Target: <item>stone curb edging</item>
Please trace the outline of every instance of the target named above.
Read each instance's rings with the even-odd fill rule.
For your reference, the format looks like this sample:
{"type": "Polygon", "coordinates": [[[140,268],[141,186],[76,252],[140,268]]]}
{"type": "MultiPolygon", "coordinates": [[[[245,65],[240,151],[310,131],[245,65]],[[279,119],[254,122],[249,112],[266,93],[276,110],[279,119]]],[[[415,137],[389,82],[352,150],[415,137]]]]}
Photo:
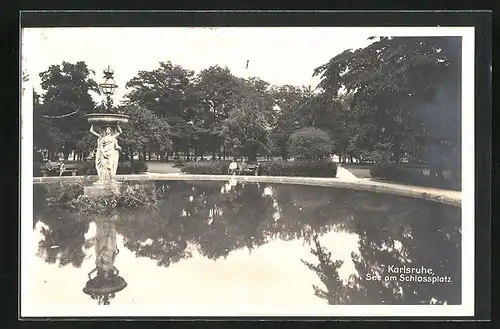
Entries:
{"type": "MultiPolygon", "coordinates": [[[[158,180],[167,181],[171,180],[190,181],[223,181],[234,180],[242,182],[256,182],[286,184],[292,184],[312,186],[344,188],[365,191],[390,194],[423,199],[461,207],[461,192],[457,191],[436,189],[430,189],[423,187],[402,185],[364,180],[343,181],[335,178],[297,177],[269,176],[243,176],[221,175],[205,175],[179,174],[162,174],[148,173],[137,175],[119,175],[115,178],[119,181],[131,181],[158,180]]],[[[85,178],[90,179],[96,179],[96,176],[65,176],[59,177],[33,177],[33,184],[39,184],[55,182],[77,182],[85,178]]]]}

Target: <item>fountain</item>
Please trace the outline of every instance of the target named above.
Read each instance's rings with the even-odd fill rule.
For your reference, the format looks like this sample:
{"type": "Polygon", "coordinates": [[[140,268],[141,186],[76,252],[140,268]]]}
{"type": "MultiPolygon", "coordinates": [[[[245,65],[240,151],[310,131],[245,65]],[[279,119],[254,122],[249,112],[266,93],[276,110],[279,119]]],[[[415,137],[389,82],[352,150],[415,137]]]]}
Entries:
{"type": "MultiPolygon", "coordinates": [[[[84,195],[94,197],[112,194],[119,195],[121,183],[115,180],[118,165],[121,147],[118,143],[117,137],[122,133],[120,123],[127,124],[129,117],[123,114],[109,113],[94,113],[87,115],[87,120],[91,125],[90,132],[97,137],[97,146],[95,154],[95,164],[99,180],[92,185],[84,188],[84,195]]],[[[112,95],[117,86],[114,81],[113,77],[114,71],[109,67],[103,71],[105,81],[99,85],[107,100],[107,106],[111,113],[112,105],[112,95]]]]}
{"type": "Polygon", "coordinates": [[[93,197],[98,196],[107,195],[111,193],[119,194],[121,182],[116,181],[116,174],[121,148],[118,142],[117,137],[123,132],[119,123],[127,123],[129,117],[123,114],[103,113],[87,114],[87,120],[91,125],[90,132],[97,137],[97,146],[95,154],[95,164],[98,176],[98,180],[93,185],[84,187],[84,195],[93,197]]]}

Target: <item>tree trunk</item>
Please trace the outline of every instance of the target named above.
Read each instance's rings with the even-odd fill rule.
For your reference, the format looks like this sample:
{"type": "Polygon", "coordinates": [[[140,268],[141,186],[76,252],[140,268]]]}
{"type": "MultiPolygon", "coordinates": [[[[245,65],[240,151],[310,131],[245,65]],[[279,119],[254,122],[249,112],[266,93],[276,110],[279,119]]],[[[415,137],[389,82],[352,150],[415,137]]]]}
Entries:
{"type": "Polygon", "coordinates": [[[249,161],[255,162],[257,160],[257,156],[258,148],[253,148],[253,147],[248,150],[248,161],[251,162],[249,161]]]}
{"type": "Polygon", "coordinates": [[[281,153],[282,160],[287,161],[288,157],[288,153],[285,147],[283,147],[281,153]]]}
{"type": "Polygon", "coordinates": [[[401,146],[397,143],[394,144],[393,152],[394,160],[396,164],[398,164],[400,163],[401,151],[401,146]]]}

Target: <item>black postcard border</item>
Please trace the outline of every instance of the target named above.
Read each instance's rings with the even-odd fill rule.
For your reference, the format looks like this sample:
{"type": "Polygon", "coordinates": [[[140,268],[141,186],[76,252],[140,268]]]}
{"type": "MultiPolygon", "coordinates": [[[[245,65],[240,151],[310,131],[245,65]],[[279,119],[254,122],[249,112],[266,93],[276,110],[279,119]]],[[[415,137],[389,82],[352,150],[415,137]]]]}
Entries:
{"type": "MultiPolygon", "coordinates": [[[[492,47],[492,13],[487,11],[468,12],[464,11],[433,12],[427,11],[394,11],[390,12],[374,11],[350,11],[338,12],[324,11],[260,12],[185,11],[169,12],[151,11],[65,12],[46,11],[42,12],[26,11],[19,14],[19,21],[13,27],[15,35],[13,42],[5,42],[4,46],[13,63],[9,67],[14,76],[20,81],[20,39],[19,23],[21,27],[136,26],[303,26],[475,26],[475,203],[475,260],[475,317],[452,318],[455,320],[486,320],[491,318],[491,207],[491,166],[492,160],[491,145],[492,47]]],[[[453,320],[448,317],[439,318],[385,317],[364,318],[354,317],[344,317],[335,319],[323,317],[288,317],[284,318],[268,317],[258,319],[271,321],[282,320],[292,321],[371,320],[377,321],[398,320],[422,320],[426,321],[453,320]]],[[[20,281],[20,262],[17,258],[17,276],[14,271],[16,266],[3,266],[2,275],[5,285],[9,287],[13,298],[18,296],[18,305],[10,304],[10,311],[19,315],[20,299],[18,292],[20,281]],[[8,269],[10,276],[5,280],[8,269]]],[[[176,320],[186,321],[205,320],[256,321],[256,318],[149,318],[133,318],[133,321],[176,320]]],[[[20,84],[7,84],[4,79],[5,89],[13,92],[12,99],[20,110],[20,84]]],[[[20,249],[20,214],[21,200],[18,193],[18,242],[15,246],[20,249]]],[[[51,324],[59,320],[90,320],[81,318],[51,318],[51,324]]],[[[6,221],[5,230],[12,232],[16,229],[8,227],[15,221],[6,221]]],[[[95,318],[91,320],[124,320],[121,318],[95,318]]],[[[15,117],[20,134],[20,112],[15,117]]],[[[23,318],[22,321],[31,320],[47,320],[44,318],[23,318]]],[[[16,171],[20,178],[20,156],[16,171]]],[[[21,190],[19,178],[15,184],[21,190]]],[[[15,247],[12,243],[7,251],[15,247]]],[[[17,147],[20,152],[20,138],[17,147]]]]}

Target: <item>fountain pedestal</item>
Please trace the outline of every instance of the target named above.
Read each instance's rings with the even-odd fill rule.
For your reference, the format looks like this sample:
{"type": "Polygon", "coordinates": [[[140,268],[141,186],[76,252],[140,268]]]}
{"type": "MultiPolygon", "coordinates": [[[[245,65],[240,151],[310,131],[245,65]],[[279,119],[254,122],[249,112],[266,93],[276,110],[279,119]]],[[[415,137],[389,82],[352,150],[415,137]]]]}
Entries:
{"type": "Polygon", "coordinates": [[[90,197],[97,197],[104,196],[112,194],[117,195],[119,195],[121,186],[122,183],[117,181],[111,181],[109,182],[97,182],[90,186],[85,186],[84,189],[84,195],[90,197]]]}

